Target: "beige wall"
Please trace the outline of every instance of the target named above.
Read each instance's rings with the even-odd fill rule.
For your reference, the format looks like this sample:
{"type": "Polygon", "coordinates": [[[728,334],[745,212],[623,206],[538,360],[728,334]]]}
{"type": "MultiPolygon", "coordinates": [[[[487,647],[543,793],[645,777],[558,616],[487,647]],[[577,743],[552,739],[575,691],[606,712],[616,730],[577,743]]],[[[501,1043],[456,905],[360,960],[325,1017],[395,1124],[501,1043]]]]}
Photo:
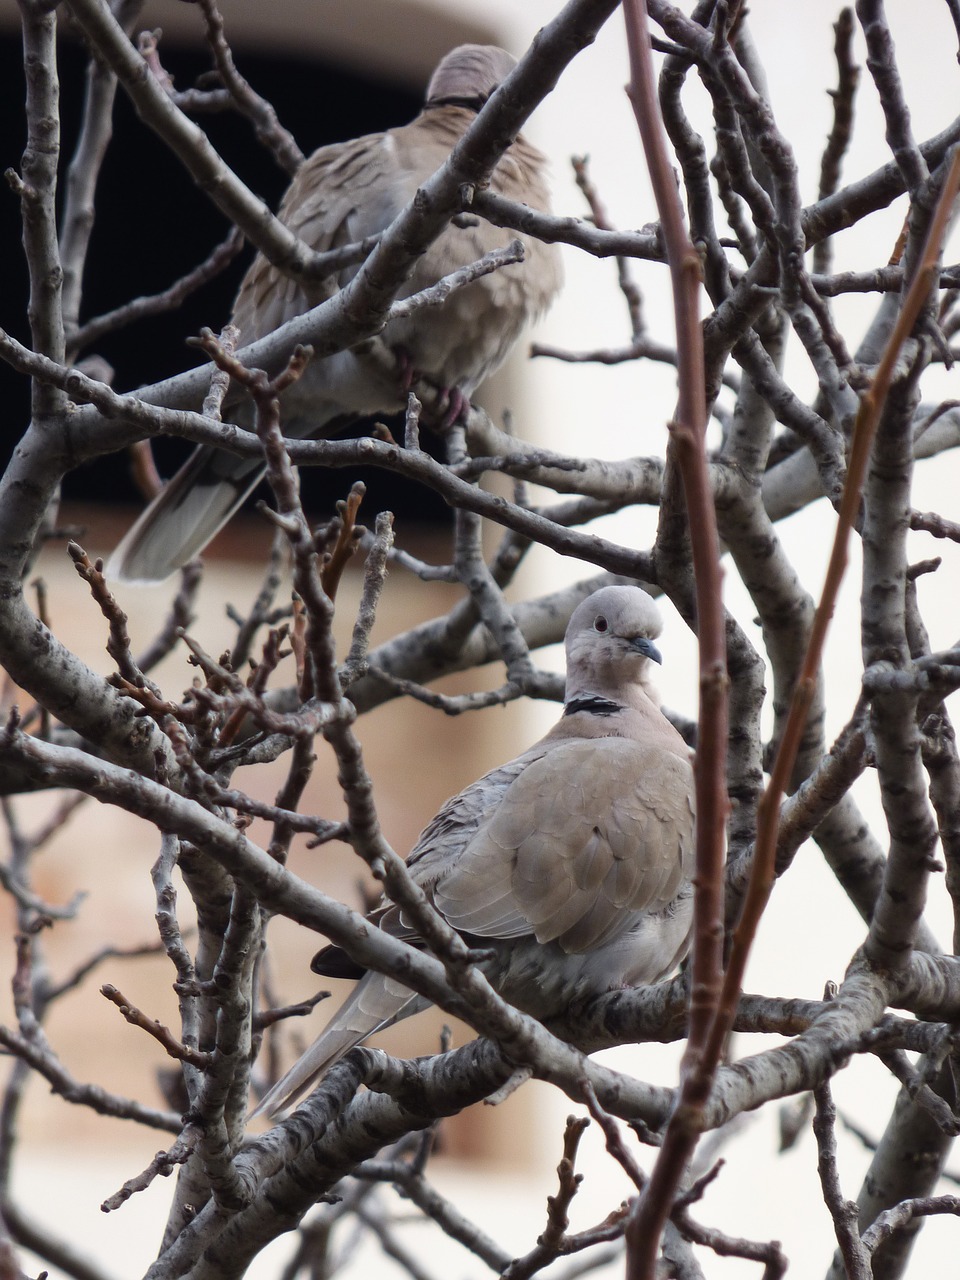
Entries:
{"type": "MultiPolygon", "coordinates": [[[[87,800],[37,860],[35,891],[51,904],[62,905],[78,893],[87,895],[73,920],[59,922],[42,936],[52,973],[59,980],[108,942],[125,949],[156,941],[150,868],[158,853],[158,834],[148,825],[118,809],[87,800]]],[[[445,798],[529,742],[522,704],[453,718],[405,698],[383,706],[357,722],[366,762],[374,783],[386,839],[403,855],[445,798]]],[[[75,1078],[161,1106],[154,1073],[170,1063],[149,1036],[130,1027],[97,990],[108,981],[150,1016],[178,1028],[171,964],[160,955],[144,959],[108,959],[97,969],[95,979],[56,1004],[47,1030],[56,1051],[75,1078]]],[[[269,534],[255,515],[240,520],[211,548],[200,616],[189,630],[209,653],[218,654],[230,645],[234,629],[225,612],[228,602],[244,613],[255,592],[269,534]]],[[[36,569],[47,584],[51,629],[95,669],[107,674],[113,666],[105,651],[106,626],[60,542],[46,548],[36,569]]],[[[280,1000],[293,1004],[328,984],[334,995],[307,1020],[287,1023],[283,1043],[287,1063],[310,1040],[349,989],[350,983],[322,983],[309,972],[309,959],[324,939],[290,923],[277,920],[271,928],[274,979],[280,1000]]],[[[366,871],[349,848],[334,843],[311,852],[302,837],[294,841],[290,866],[306,879],[358,907],[366,871]]],[[[448,608],[454,596],[449,586],[415,584],[397,569],[390,574],[374,638],[384,639],[448,608]]],[[[51,1095],[39,1079],[30,1088],[25,1138],[73,1143],[104,1136],[102,1120],[51,1095]]],[[[484,1113],[482,1125],[464,1119],[451,1126],[447,1147],[462,1154],[497,1151],[501,1134],[529,1121],[522,1097],[503,1110],[484,1113]]],[[[117,596],[129,616],[134,652],[141,649],[165,616],[173,585],[154,588],[120,588],[117,596]]],[[[318,741],[318,761],[301,809],[335,819],[343,816],[332,752],[318,741]]],[[[62,523],[86,527],[81,541],[92,557],[105,554],[119,536],[124,520],[81,509],[62,512],[62,523]]],[[[437,1045],[442,1016],[429,1013],[387,1033],[383,1045],[405,1055],[432,1052],[437,1045]]],[[[154,675],[166,694],[176,700],[196,675],[181,646],[154,675]]],[[[269,767],[239,772],[234,783],[271,802],[285,774],[284,758],[269,767]]],[[[14,809],[27,832],[39,826],[63,798],[62,793],[46,793],[15,801],[14,809]]],[[[360,583],[358,570],[346,575],[339,597],[338,632],[342,653],[348,644],[360,583]]],[[[154,1149],[159,1136],[108,1120],[111,1141],[154,1149]]],[[[438,536],[400,529],[400,540],[420,555],[442,558],[438,536]]],[[[503,674],[492,667],[478,675],[449,678],[440,687],[452,691],[498,684],[503,674]]],[[[10,939],[15,923],[8,896],[0,894],[0,936],[10,939]]],[[[0,946],[0,991],[8,992],[14,949],[0,946]]],[[[256,820],[249,833],[259,843],[269,839],[268,825],[256,820]]],[[[273,683],[290,683],[292,666],[289,659],[273,683]]],[[[180,908],[189,921],[189,899],[181,892],[180,908]]],[[[13,1017],[6,994],[4,1022],[13,1017]]]]}
{"type": "MultiPolygon", "coordinates": [[[[420,85],[445,50],[466,40],[510,43],[500,22],[421,0],[284,0],[266,7],[260,0],[230,0],[223,8],[229,38],[239,56],[245,47],[330,59],[420,85]]],[[[155,940],[150,868],[158,852],[156,831],[123,812],[87,801],[37,861],[36,893],[52,904],[63,905],[79,892],[86,895],[74,919],[57,923],[41,940],[55,981],[70,973],[108,941],[123,949],[155,940]]],[[[375,783],[385,835],[404,854],[443,799],[535,738],[528,708],[519,705],[454,719],[404,699],[363,718],[358,729],[375,783]]],[[[56,1051],[75,1079],[161,1106],[155,1073],[170,1064],[153,1040],[128,1025],[97,990],[110,981],[146,1013],[177,1029],[177,1008],[169,962],[160,956],[139,959],[110,958],[97,968],[94,979],[56,1004],[46,1028],[56,1051]]],[[[103,1119],[53,1096],[37,1078],[29,1086],[23,1137],[28,1149],[48,1146],[55,1159],[70,1164],[76,1151],[94,1144],[129,1151],[125,1178],[147,1163],[165,1136],[125,1123],[103,1119]]],[[[229,601],[242,611],[255,592],[267,534],[254,516],[238,522],[211,548],[202,613],[191,631],[212,654],[228,646],[233,630],[224,610],[229,601]]],[[[48,584],[51,628],[99,672],[110,672],[105,624],[59,542],[48,547],[36,569],[48,584]]],[[[515,1167],[535,1158],[536,1142],[514,1143],[518,1129],[533,1140],[537,1128],[528,1089],[498,1109],[472,1113],[446,1126],[445,1148],[453,1154],[495,1156],[506,1151],[515,1167]]],[[[319,985],[307,965],[322,939],[278,920],[271,931],[278,998],[291,1003],[312,994],[319,985]]],[[[398,570],[389,579],[377,632],[383,638],[447,608],[457,594],[448,587],[415,585],[398,570]]],[[[359,905],[362,868],[349,850],[333,845],[310,853],[300,840],[290,860],[297,873],[359,905]]],[[[148,0],[141,26],[162,28],[167,41],[203,39],[199,11],[176,0],[148,0]]],[[[135,649],[143,646],[166,612],[173,588],[124,592],[135,649]]],[[[62,512],[62,522],[87,527],[81,540],[92,556],[106,554],[119,537],[125,518],[78,510],[62,512]]],[[[411,1054],[433,1051],[444,1019],[429,1013],[394,1030],[382,1039],[386,1048],[411,1054]]],[[[318,765],[303,808],[334,817],[342,815],[332,758],[321,745],[318,765]]],[[[15,922],[8,897],[0,899],[0,986],[4,1022],[14,1021],[9,996],[15,922]]],[[[334,996],[307,1021],[288,1023],[283,1033],[287,1063],[322,1023],[350,985],[329,983],[334,996]]],[[[515,361],[489,390],[483,401],[496,416],[504,405],[519,407],[524,380],[515,361]]],[[[63,797],[45,793],[15,802],[18,818],[27,831],[42,824],[63,797]]],[[[157,679],[175,699],[194,677],[181,649],[165,663],[157,679]]],[[[285,767],[283,762],[239,782],[265,801],[273,798],[285,767]]],[[[340,634],[345,647],[360,582],[356,571],[343,583],[340,634]]],[[[459,677],[441,684],[448,692],[501,682],[503,672],[491,669],[479,678],[459,677]]],[[[429,557],[443,558],[443,550],[402,528],[398,537],[429,557]]],[[[0,0],[0,29],[20,27],[16,0],[0,0]]],[[[251,836],[266,839],[265,825],[255,822],[251,836]]]]}

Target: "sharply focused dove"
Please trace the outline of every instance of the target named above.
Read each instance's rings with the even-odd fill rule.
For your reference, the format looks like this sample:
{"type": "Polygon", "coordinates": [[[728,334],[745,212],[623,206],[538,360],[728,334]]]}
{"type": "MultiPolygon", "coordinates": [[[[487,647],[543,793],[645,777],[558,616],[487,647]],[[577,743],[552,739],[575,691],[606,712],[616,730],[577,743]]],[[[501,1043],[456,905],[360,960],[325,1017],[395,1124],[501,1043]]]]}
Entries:
{"type": "MultiPolygon", "coordinates": [[[[621,987],[654,983],[671,972],[687,952],[691,925],[694,846],[694,784],[689,749],[661,711],[648,673],[662,658],[654,643],[663,625],[652,598],[639,587],[610,586],[591,594],[573,611],[565,635],[567,669],[564,714],[547,735],[518,758],[488,773],[446,803],[421,834],[408,859],[409,871],[443,917],[473,945],[493,954],[479,965],[493,986],[516,1007],[540,1019],[558,1015],[583,998],[621,987]]],[[[313,970],[326,976],[359,977],[358,985],[315,1042],[252,1112],[271,1116],[292,1103],[337,1060],[372,1033],[427,1007],[429,1002],[390,977],[360,968],[337,947],[327,947],[314,959],[313,970]]],[[[386,932],[416,943],[416,936],[397,907],[386,903],[372,917],[386,932]]]]}
{"type": "MultiPolygon", "coordinates": [[[[404,381],[418,375],[448,394],[451,406],[459,406],[503,361],[527,325],[543,313],[561,286],[561,270],[557,248],[523,235],[525,261],[495,271],[454,292],[441,307],[422,308],[409,318],[390,321],[381,336],[398,357],[396,371],[365,355],[363,346],[314,361],[281,401],[283,433],[296,438],[332,435],[360,415],[398,411],[405,405],[404,381]]],[[[422,112],[408,125],[321,148],[302,164],[281,205],[279,218],[318,252],[348,245],[382,233],[413,198],[418,187],[442,165],[479,110],[516,63],[512,55],[494,46],[462,45],[446,55],[432,75],[422,112]]],[[[234,513],[264,474],[261,465],[201,445],[145,510],[111,556],[107,575],[127,583],[161,581],[198,554],[234,513]]],[[[330,298],[359,272],[358,264],[317,282],[295,282],[258,254],[241,284],[232,315],[243,346],[262,338],[292,318],[330,298]]],[[[471,216],[452,221],[417,263],[398,296],[407,298],[518,236],[471,216]]],[[[511,144],[492,173],[490,190],[543,211],[550,210],[543,155],[520,135],[511,144]]]]}

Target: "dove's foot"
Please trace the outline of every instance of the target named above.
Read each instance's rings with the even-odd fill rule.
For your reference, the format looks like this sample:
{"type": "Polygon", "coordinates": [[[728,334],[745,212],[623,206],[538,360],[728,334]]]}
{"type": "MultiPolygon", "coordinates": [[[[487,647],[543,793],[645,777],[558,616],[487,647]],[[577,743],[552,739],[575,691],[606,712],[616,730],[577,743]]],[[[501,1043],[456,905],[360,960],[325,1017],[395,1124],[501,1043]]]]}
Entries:
{"type": "Polygon", "coordinates": [[[444,389],[438,409],[440,416],[437,429],[441,431],[446,431],[465,417],[471,408],[469,399],[457,386],[444,389]]]}
{"type": "Polygon", "coordinates": [[[395,345],[392,349],[396,362],[398,382],[404,396],[408,395],[419,375],[416,369],[409,351],[401,345],[395,345]]]}
{"type": "Polygon", "coordinates": [[[430,416],[435,425],[434,429],[440,432],[446,431],[465,417],[470,408],[470,400],[458,386],[439,387],[433,382],[427,384],[420,370],[416,367],[409,351],[399,343],[392,348],[396,364],[398,383],[403,395],[407,396],[422,379],[437,395],[436,405],[431,409],[430,416]]]}

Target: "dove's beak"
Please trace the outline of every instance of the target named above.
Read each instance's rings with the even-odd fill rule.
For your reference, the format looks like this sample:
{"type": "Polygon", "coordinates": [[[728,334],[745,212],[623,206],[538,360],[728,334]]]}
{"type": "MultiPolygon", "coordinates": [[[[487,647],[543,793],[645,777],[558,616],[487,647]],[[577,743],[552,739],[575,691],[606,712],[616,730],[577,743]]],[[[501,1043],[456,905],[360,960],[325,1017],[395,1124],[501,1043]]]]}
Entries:
{"type": "Polygon", "coordinates": [[[663,661],[661,653],[651,640],[645,637],[638,636],[631,639],[630,643],[637,652],[659,664],[663,661]]]}

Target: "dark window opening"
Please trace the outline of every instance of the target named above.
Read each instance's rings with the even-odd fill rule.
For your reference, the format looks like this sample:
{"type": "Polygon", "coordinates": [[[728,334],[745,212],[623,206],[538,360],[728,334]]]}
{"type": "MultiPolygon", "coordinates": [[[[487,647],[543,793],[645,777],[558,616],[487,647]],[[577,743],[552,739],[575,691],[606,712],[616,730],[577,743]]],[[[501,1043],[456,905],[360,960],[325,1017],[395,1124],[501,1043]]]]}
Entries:
{"type": "MultiPolygon", "coordinates": [[[[226,220],[195,187],[180,163],[137,117],[121,88],[117,93],[113,137],[98,185],[97,218],[87,260],[82,321],[141,295],[161,290],[202,261],[229,230],[226,220]]],[[[236,51],[242,73],[273,106],[307,155],[318,146],[409,121],[420,108],[420,93],[342,68],[291,58],[236,51]]],[[[190,296],[177,310],[113,333],[82,354],[101,354],[115,369],[114,388],[123,391],[169,376],[199,361],[184,340],[205,325],[218,330],[229,317],[232,299],[253,251],[248,247],[228,270],[190,296]]],[[[420,521],[446,520],[448,511],[441,499],[383,471],[347,472],[305,468],[301,474],[305,508],[320,518],[358,477],[368,483],[368,511],[386,507],[420,521]]],[[[197,117],[218,151],[251,188],[275,209],[288,181],[239,114],[230,112],[197,117]]],[[[7,248],[0,325],[28,345],[26,268],[19,248],[21,232],[18,200],[6,184],[0,196],[0,233],[7,248]]],[[[77,469],[64,479],[64,497],[76,501],[134,504],[140,501],[124,454],[114,454],[77,469]]],[[[0,111],[4,120],[20,122],[4,131],[2,167],[19,169],[24,141],[22,50],[17,37],[0,37],[0,111]]],[[[83,99],[86,56],[78,45],[64,39],[60,49],[63,181],[77,136],[83,99]]],[[[0,364],[0,380],[5,426],[0,433],[0,464],[6,462],[29,417],[29,386],[26,379],[0,364]]],[[[161,58],[179,89],[188,87],[211,66],[205,52],[162,43],[161,58]]],[[[161,476],[169,476],[192,446],[179,441],[159,441],[153,445],[161,476]]]]}

